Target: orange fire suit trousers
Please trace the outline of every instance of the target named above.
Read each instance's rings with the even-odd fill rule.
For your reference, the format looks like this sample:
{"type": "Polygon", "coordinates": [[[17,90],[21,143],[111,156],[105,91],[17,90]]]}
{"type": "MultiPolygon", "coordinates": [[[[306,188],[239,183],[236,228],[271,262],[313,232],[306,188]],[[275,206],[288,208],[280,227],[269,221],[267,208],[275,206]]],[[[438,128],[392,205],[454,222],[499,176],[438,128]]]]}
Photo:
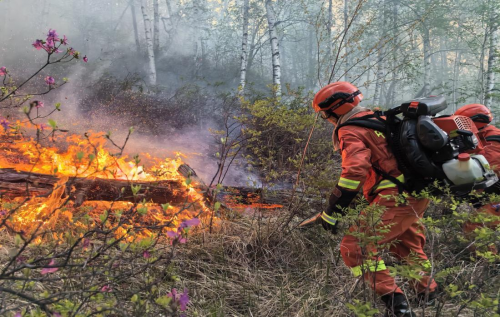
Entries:
{"type": "MultiPolygon", "coordinates": [[[[499,217],[498,221],[494,221],[487,224],[486,223],[487,227],[494,228],[500,225],[500,204],[496,203],[498,204],[492,204],[486,205],[477,210],[477,212],[485,213],[491,215],[499,217]]],[[[473,232],[476,228],[483,227],[486,225],[482,223],[476,223],[472,221],[467,221],[464,225],[464,231],[465,233],[469,233],[473,232]]]]}
{"type": "MultiPolygon", "coordinates": [[[[499,220],[486,223],[479,223],[472,221],[474,220],[467,221],[464,225],[463,229],[466,235],[470,236],[475,229],[486,226],[493,229],[500,225],[500,204],[496,203],[497,204],[492,204],[486,205],[478,209],[477,212],[495,216],[497,216],[499,220]]],[[[499,252],[493,244],[489,248],[493,253],[497,254],[499,252]]],[[[474,246],[471,250],[475,249],[474,246]]]]}
{"type": "MultiPolygon", "coordinates": [[[[396,285],[394,278],[390,276],[389,271],[386,267],[384,261],[377,256],[377,249],[382,245],[391,243],[390,251],[395,256],[408,263],[418,262],[425,270],[430,270],[431,264],[423,250],[425,244],[424,227],[417,222],[423,215],[429,203],[427,199],[416,199],[411,197],[407,199],[408,204],[396,204],[395,198],[382,198],[381,195],[394,195],[394,190],[385,190],[377,195],[370,205],[377,204],[386,208],[380,219],[380,226],[392,225],[387,232],[376,234],[383,237],[376,245],[369,245],[363,251],[357,237],[348,234],[342,239],[340,250],[345,264],[350,268],[356,278],[362,275],[379,296],[391,293],[402,293],[401,289],[396,285]],[[371,257],[367,256],[369,252],[371,257]]],[[[417,292],[425,292],[427,288],[432,293],[438,285],[423,272],[420,281],[415,281],[417,292]]],[[[360,226],[353,226],[348,230],[352,232],[371,232],[372,229],[364,228],[360,226]]]]}

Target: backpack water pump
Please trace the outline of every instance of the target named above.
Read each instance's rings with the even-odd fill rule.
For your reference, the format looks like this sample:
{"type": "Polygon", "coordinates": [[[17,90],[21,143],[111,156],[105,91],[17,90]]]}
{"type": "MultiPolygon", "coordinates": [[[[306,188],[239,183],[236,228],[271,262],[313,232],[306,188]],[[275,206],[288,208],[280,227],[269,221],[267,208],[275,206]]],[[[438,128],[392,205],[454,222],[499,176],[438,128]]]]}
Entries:
{"type": "MultiPolygon", "coordinates": [[[[398,167],[405,176],[405,183],[397,184],[400,189],[412,191],[420,191],[436,179],[449,186],[453,192],[468,192],[473,189],[483,189],[493,185],[498,179],[485,158],[480,153],[487,141],[480,139],[478,131],[472,120],[466,116],[453,115],[436,117],[437,114],[447,108],[446,99],[440,96],[432,96],[413,100],[383,112],[377,111],[373,114],[349,120],[337,127],[336,131],[345,125],[354,125],[374,129],[385,133],[388,143],[398,162],[398,167]]],[[[374,167],[377,172],[387,179],[397,182],[384,172],[374,167]]]]}

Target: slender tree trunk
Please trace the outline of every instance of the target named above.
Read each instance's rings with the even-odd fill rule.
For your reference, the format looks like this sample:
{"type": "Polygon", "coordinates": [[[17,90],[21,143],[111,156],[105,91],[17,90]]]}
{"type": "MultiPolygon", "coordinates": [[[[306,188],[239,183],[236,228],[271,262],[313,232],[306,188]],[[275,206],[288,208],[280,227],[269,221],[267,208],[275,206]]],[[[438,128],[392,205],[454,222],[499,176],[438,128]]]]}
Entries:
{"type": "Polygon", "coordinates": [[[250,43],[250,47],[248,55],[247,71],[248,70],[252,69],[253,62],[257,53],[256,48],[256,43],[255,43],[257,35],[259,35],[259,31],[264,20],[264,17],[262,17],[257,21],[255,21],[252,32],[249,32],[252,34],[252,38],[250,43]]]}
{"type": "MultiPolygon", "coordinates": [[[[350,81],[349,70],[350,66],[350,62],[349,49],[348,51],[349,46],[348,44],[344,44],[344,48],[345,70],[345,75],[344,77],[345,81],[350,81]]],[[[349,43],[347,32],[348,32],[348,19],[349,15],[348,0],[344,0],[344,6],[343,10],[344,20],[344,28],[345,38],[344,43],[349,43]]]]}
{"type": "Polygon", "coordinates": [[[457,101],[458,102],[457,94],[458,84],[460,69],[460,64],[462,52],[460,51],[456,51],[454,64],[453,77],[452,96],[453,110],[456,111],[458,107],[457,101]]]}
{"type": "MultiPolygon", "coordinates": [[[[455,53],[455,58],[453,68],[453,72],[452,93],[452,97],[453,111],[457,110],[458,102],[457,93],[459,76],[460,70],[460,64],[462,56],[462,54],[461,50],[457,50],[455,53]]],[[[459,20],[457,30],[456,46],[457,44],[458,46],[461,41],[462,22],[459,20]]]]}
{"type": "Polygon", "coordinates": [[[136,44],[137,53],[140,54],[140,47],[139,34],[137,24],[136,14],[134,0],[131,0],[130,3],[132,19],[134,31],[134,35],[136,44]]]}
{"type": "Polygon", "coordinates": [[[157,57],[159,53],[159,42],[160,44],[159,37],[159,22],[160,18],[159,9],[159,0],[153,0],[154,16],[154,36],[153,34],[154,51],[155,57],[157,57]]]}
{"type": "MultiPolygon", "coordinates": [[[[375,87],[373,103],[377,106],[380,105],[380,99],[382,82],[384,78],[385,69],[384,60],[385,49],[383,47],[379,47],[379,49],[377,59],[377,67],[375,83],[375,87]]],[[[384,45],[381,40],[381,45],[379,46],[384,45]]]]}
{"type": "Polygon", "coordinates": [[[399,71],[397,55],[399,46],[398,39],[398,30],[394,26],[398,25],[398,19],[399,15],[397,2],[393,0],[392,5],[392,16],[391,20],[392,30],[391,34],[393,45],[395,46],[392,50],[392,59],[391,61],[392,77],[387,96],[386,101],[387,106],[391,106],[395,104],[396,95],[398,80],[398,73],[399,71]]]}
{"type": "Polygon", "coordinates": [[[491,15],[489,29],[489,46],[488,61],[486,78],[485,101],[485,106],[491,108],[493,100],[493,92],[495,85],[495,76],[497,64],[498,64],[500,45],[498,32],[499,26],[499,15],[493,7],[490,13],[491,15]]]}
{"type": "Polygon", "coordinates": [[[484,33],[484,35],[481,48],[481,52],[479,60],[479,64],[478,79],[480,91],[479,94],[479,102],[480,104],[484,104],[485,98],[485,70],[484,63],[487,47],[487,42],[489,38],[488,35],[489,33],[487,28],[484,33]]]}
{"type": "Polygon", "coordinates": [[[431,48],[429,28],[424,23],[422,24],[423,30],[423,35],[422,33],[423,42],[424,60],[423,58],[424,66],[424,89],[423,94],[424,96],[428,96],[431,92],[431,83],[430,85],[431,77],[431,60],[430,56],[431,52],[430,53],[431,48]]]}
{"type": "Polygon", "coordinates": [[[168,14],[170,18],[171,19],[172,19],[173,13],[171,5],[170,0],[165,0],[167,6],[168,14]]]}
{"type": "Polygon", "coordinates": [[[328,40],[327,51],[327,55],[329,58],[329,61],[333,55],[332,45],[333,45],[332,27],[333,23],[333,0],[329,0],[328,9],[328,13],[327,30],[328,40]]]}
{"type": "Polygon", "coordinates": [[[308,49],[309,54],[306,54],[309,56],[308,61],[308,70],[307,72],[311,90],[315,90],[315,85],[317,78],[315,70],[316,58],[315,60],[314,37],[313,28],[309,27],[308,43],[309,51],[308,49]]]}
{"type": "Polygon", "coordinates": [[[266,12],[268,23],[269,33],[271,48],[272,55],[273,77],[273,83],[275,91],[277,97],[281,96],[281,69],[279,47],[279,42],[275,26],[276,22],[275,14],[271,5],[271,0],[266,0],[265,7],[266,5],[266,12]]]}
{"type": "Polygon", "coordinates": [[[143,15],[145,30],[146,43],[148,54],[149,65],[148,74],[148,83],[153,86],[156,85],[156,73],[155,58],[153,40],[151,32],[151,21],[147,13],[146,4],[146,0],[141,0],[141,8],[143,15]]]}
{"type": "Polygon", "coordinates": [[[387,10],[388,0],[384,0],[382,11],[383,17],[382,21],[381,34],[378,47],[377,46],[378,51],[377,60],[377,67],[375,83],[375,89],[374,93],[373,104],[377,106],[381,104],[381,94],[382,96],[381,88],[383,83],[385,72],[385,63],[384,59],[385,51],[386,40],[387,30],[387,10]]]}
{"type": "Polygon", "coordinates": [[[248,38],[248,31],[249,9],[249,0],[244,0],[243,7],[243,24],[242,45],[241,58],[240,77],[240,81],[239,92],[242,96],[244,94],[246,82],[247,64],[247,60],[248,54],[247,50],[248,38]]]}
{"type": "Polygon", "coordinates": [[[440,46],[441,54],[440,52],[441,71],[440,78],[441,94],[445,95],[445,87],[444,83],[448,76],[448,67],[447,60],[446,43],[443,37],[440,37],[440,46]]]}

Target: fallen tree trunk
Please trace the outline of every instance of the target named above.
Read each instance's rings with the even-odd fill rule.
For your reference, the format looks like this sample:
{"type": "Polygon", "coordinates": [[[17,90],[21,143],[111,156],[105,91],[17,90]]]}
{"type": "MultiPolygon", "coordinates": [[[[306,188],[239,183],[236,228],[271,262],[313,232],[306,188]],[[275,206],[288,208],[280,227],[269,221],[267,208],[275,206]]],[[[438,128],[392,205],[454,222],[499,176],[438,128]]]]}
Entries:
{"type": "MultiPolygon", "coordinates": [[[[181,180],[133,181],[109,179],[89,178],[71,178],[63,184],[66,186],[66,194],[75,201],[75,205],[79,206],[85,201],[99,200],[104,201],[122,201],[139,202],[144,200],[160,204],[162,203],[179,204],[188,202],[188,197],[185,186],[181,180]],[[132,186],[140,186],[135,196],[133,193],[132,186]]],[[[54,187],[60,180],[58,177],[51,175],[18,171],[11,169],[0,169],[0,196],[9,198],[38,196],[39,197],[46,197],[50,195],[54,189],[54,187]]],[[[198,185],[198,178],[190,177],[192,178],[195,189],[202,190],[206,189],[206,185],[202,184],[198,185]]]]}
{"type": "MultiPolygon", "coordinates": [[[[57,184],[66,187],[65,196],[73,200],[76,207],[80,206],[86,201],[121,201],[138,202],[145,201],[159,204],[168,203],[175,205],[190,203],[189,196],[183,180],[136,181],[93,178],[83,178],[73,177],[62,183],[60,178],[53,175],[33,173],[11,169],[0,169],[0,197],[14,198],[19,197],[48,197],[54,190],[57,184]],[[132,187],[140,186],[135,196],[133,193],[132,187]]],[[[209,188],[196,174],[194,170],[184,163],[178,168],[178,172],[184,177],[191,180],[193,187],[211,204],[218,200],[225,208],[255,207],[260,208],[279,208],[285,198],[281,195],[264,195],[260,189],[241,187],[225,187],[214,198],[214,189],[209,188]]]]}

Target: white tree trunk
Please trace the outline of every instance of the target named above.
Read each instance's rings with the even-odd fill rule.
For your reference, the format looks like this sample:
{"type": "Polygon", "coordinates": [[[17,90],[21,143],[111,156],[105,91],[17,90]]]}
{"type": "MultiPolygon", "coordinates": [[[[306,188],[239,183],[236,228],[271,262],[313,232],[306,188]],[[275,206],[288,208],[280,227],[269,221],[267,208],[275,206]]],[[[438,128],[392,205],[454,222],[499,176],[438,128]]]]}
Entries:
{"type": "Polygon", "coordinates": [[[431,57],[430,59],[431,51],[431,47],[429,31],[428,27],[424,24],[422,25],[423,29],[423,33],[422,35],[423,39],[424,67],[424,87],[423,94],[424,96],[428,96],[431,92],[431,83],[430,85],[431,77],[431,57]]]}
{"type": "Polygon", "coordinates": [[[148,55],[149,64],[148,75],[148,80],[149,84],[153,86],[156,85],[156,73],[155,58],[153,44],[153,40],[151,32],[151,21],[147,13],[146,4],[146,0],[141,0],[141,8],[143,15],[145,30],[146,43],[148,55]]]}
{"type": "Polygon", "coordinates": [[[276,91],[276,96],[281,96],[281,67],[280,62],[279,43],[275,26],[276,22],[275,14],[271,5],[271,0],[266,0],[265,4],[266,8],[270,40],[272,56],[273,76],[273,84],[276,91]]]}
{"type": "Polygon", "coordinates": [[[441,69],[440,79],[441,93],[443,95],[445,95],[445,87],[444,83],[448,76],[448,68],[447,59],[446,44],[443,37],[440,37],[440,50],[442,51],[440,55],[441,69]]]}
{"type": "Polygon", "coordinates": [[[344,7],[343,11],[344,19],[344,30],[345,36],[344,43],[344,51],[345,69],[345,73],[344,80],[349,82],[350,80],[349,72],[350,66],[349,49],[348,51],[349,46],[349,42],[347,33],[348,31],[348,4],[348,0],[344,0],[344,7]]]}
{"type": "Polygon", "coordinates": [[[154,50],[155,56],[157,56],[159,52],[159,22],[160,18],[159,9],[159,0],[153,0],[154,16],[154,33],[153,38],[154,42],[154,50]]]}
{"type": "Polygon", "coordinates": [[[384,78],[385,74],[385,59],[384,61],[385,53],[385,45],[387,45],[386,39],[387,31],[387,26],[388,12],[387,4],[388,0],[384,0],[382,11],[383,16],[380,36],[379,43],[377,47],[378,51],[377,58],[377,68],[375,78],[375,88],[373,102],[374,106],[379,106],[381,102],[382,88],[384,78]]]}
{"type": "Polygon", "coordinates": [[[333,43],[332,29],[333,23],[333,0],[329,0],[328,9],[327,33],[328,37],[327,52],[327,56],[329,61],[332,59],[333,53],[332,47],[333,43]]]}
{"type": "Polygon", "coordinates": [[[241,58],[240,77],[240,81],[239,92],[242,96],[244,94],[246,82],[247,66],[247,60],[248,54],[247,50],[248,38],[248,31],[249,9],[249,0],[244,0],[243,7],[243,24],[242,47],[241,58]]]}
{"type": "Polygon", "coordinates": [[[493,9],[491,13],[490,26],[489,25],[490,32],[489,36],[490,38],[489,45],[488,62],[486,78],[485,101],[485,106],[491,108],[493,100],[493,92],[495,85],[495,71],[498,63],[500,46],[498,31],[499,32],[498,12],[493,9]]]}
{"type": "Polygon", "coordinates": [[[381,101],[380,99],[381,93],[381,89],[382,83],[384,79],[385,69],[385,63],[384,59],[385,51],[384,47],[381,46],[385,44],[381,44],[379,47],[378,55],[377,60],[377,69],[375,83],[375,89],[374,94],[373,103],[375,106],[379,106],[381,101]]]}

